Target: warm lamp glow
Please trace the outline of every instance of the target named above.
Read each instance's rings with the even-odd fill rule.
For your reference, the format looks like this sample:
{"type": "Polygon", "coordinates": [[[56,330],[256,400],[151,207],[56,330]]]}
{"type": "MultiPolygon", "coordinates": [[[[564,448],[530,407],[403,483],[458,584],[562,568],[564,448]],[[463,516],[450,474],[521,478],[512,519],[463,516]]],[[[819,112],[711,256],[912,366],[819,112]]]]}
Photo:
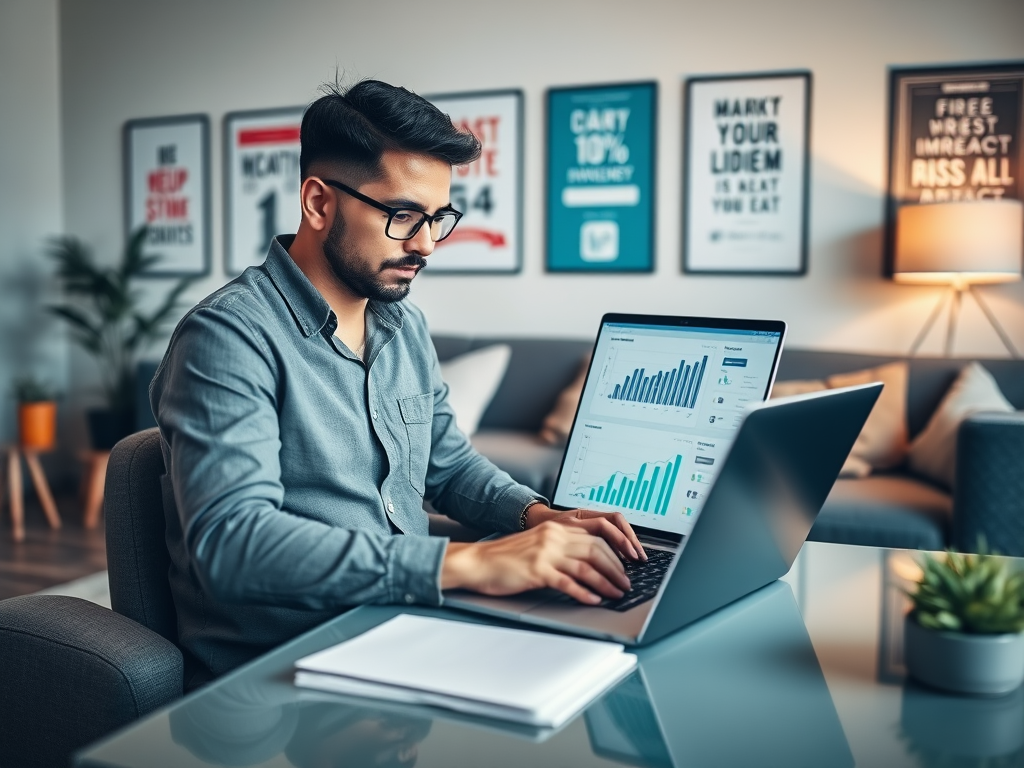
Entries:
{"type": "Polygon", "coordinates": [[[897,217],[894,270],[894,280],[907,283],[951,284],[962,287],[974,283],[994,283],[1020,280],[1024,250],[1024,202],[1009,199],[908,205],[898,208],[897,217]]]}

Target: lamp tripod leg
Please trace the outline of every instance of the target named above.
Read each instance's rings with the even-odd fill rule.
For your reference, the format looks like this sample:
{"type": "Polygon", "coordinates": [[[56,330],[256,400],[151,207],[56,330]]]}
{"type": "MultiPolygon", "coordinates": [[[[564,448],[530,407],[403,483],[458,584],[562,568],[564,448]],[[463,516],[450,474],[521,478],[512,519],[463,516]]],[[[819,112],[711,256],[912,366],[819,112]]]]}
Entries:
{"type": "Polygon", "coordinates": [[[981,293],[972,286],[970,286],[969,290],[981,309],[1000,338],[1006,348],[1014,359],[1019,359],[1022,357],[987,304],[982,298],[981,293]]]}
{"type": "Polygon", "coordinates": [[[958,286],[954,286],[950,311],[948,320],[945,353],[946,357],[952,356],[954,338],[962,301],[963,288],[958,286]]]}
{"type": "Polygon", "coordinates": [[[933,326],[946,303],[949,297],[947,292],[943,291],[939,299],[926,322],[912,344],[909,355],[913,357],[933,326]]]}

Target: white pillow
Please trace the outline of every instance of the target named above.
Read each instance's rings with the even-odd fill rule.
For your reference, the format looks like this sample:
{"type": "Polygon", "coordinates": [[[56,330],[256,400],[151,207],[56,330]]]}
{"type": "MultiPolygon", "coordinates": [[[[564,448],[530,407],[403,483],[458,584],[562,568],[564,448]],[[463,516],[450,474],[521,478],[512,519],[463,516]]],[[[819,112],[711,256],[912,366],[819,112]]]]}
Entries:
{"type": "Polygon", "coordinates": [[[961,371],[923,431],[912,442],[909,452],[909,465],[912,470],[947,488],[952,488],[955,480],[956,448],[957,433],[961,422],[973,414],[984,411],[1013,412],[1014,408],[1004,397],[992,375],[980,363],[972,362],[961,371]]]}
{"type": "Polygon", "coordinates": [[[442,377],[449,387],[449,402],[455,414],[458,428],[468,436],[476,432],[481,418],[497,390],[503,378],[511,356],[511,346],[504,344],[496,344],[455,357],[440,364],[442,377]]]}

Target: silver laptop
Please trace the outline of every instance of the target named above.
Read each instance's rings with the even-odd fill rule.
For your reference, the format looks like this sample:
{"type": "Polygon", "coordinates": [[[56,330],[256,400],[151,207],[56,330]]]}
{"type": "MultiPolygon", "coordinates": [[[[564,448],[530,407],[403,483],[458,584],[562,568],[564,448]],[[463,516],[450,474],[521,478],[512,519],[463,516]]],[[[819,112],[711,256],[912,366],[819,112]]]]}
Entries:
{"type": "Polygon", "coordinates": [[[626,565],[633,588],[623,598],[588,607],[554,590],[538,590],[510,597],[491,597],[460,590],[445,592],[445,605],[634,645],[651,642],[771,582],[788,571],[880,391],[879,383],[767,402],[787,329],[783,322],[612,314],[604,317],[555,488],[553,506],[566,509],[582,507],[623,513],[633,526],[649,554],[648,563],[626,565]]]}

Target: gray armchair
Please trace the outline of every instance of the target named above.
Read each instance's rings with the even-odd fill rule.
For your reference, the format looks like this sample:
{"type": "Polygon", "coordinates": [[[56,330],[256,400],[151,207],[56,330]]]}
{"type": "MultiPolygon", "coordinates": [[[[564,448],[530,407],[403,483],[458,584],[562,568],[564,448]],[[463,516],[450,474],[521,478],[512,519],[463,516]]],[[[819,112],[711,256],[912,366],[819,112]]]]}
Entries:
{"type": "Polygon", "coordinates": [[[32,595],[0,601],[0,766],[23,767],[68,765],[72,752],[183,695],[183,657],[176,645],[176,621],[167,577],[169,561],[165,544],[160,478],[164,471],[158,432],[154,428],[128,437],[113,448],[108,466],[104,504],[112,611],[76,598],[32,595]]]}

